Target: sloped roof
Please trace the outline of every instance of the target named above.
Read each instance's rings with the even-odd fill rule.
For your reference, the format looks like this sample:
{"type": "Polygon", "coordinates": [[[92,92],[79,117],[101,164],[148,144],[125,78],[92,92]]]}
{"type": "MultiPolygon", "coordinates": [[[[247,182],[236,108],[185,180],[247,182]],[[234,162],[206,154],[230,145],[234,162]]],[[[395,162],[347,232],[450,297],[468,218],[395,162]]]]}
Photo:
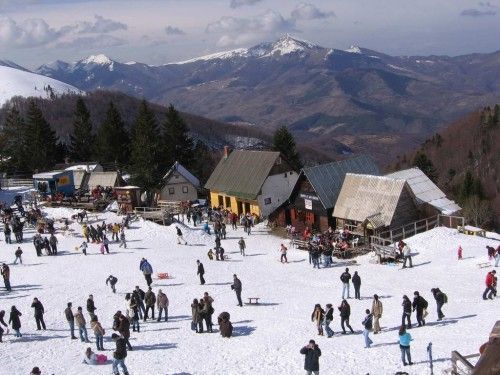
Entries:
{"type": "Polygon", "coordinates": [[[375,175],[380,175],[379,170],[372,158],[366,155],[362,155],[352,158],[311,167],[307,167],[303,169],[304,174],[312,185],[325,209],[334,207],[343,184],[346,173],[366,174],[375,175]]]}
{"type": "Polygon", "coordinates": [[[432,182],[419,168],[411,168],[409,169],[403,170],[388,174],[385,176],[387,177],[406,180],[413,194],[418,205],[425,203],[427,203],[435,207],[443,214],[451,214],[461,210],[461,207],[457,205],[454,201],[448,199],[445,193],[439,189],[437,185],[432,182]]]}
{"type": "Polygon", "coordinates": [[[236,196],[245,199],[255,199],[258,195],[262,186],[280,155],[280,152],[266,151],[244,150],[234,150],[229,154],[227,158],[222,158],[206,183],[205,188],[232,196],[236,196]]]}
{"type": "Polygon", "coordinates": [[[185,178],[192,184],[196,187],[198,188],[200,185],[198,178],[197,178],[178,162],[176,161],[174,164],[166,174],[163,178],[165,181],[169,179],[172,174],[176,171],[185,178]]]}
{"type": "Polygon", "coordinates": [[[88,181],[88,188],[91,190],[99,185],[103,187],[116,187],[119,181],[119,177],[118,172],[92,172],[88,181]]]}
{"type": "Polygon", "coordinates": [[[401,194],[407,185],[406,180],[377,176],[354,174],[347,173],[344,182],[336,203],[333,214],[334,217],[363,222],[367,219],[378,228],[390,225],[399,201],[401,194]]]}
{"type": "Polygon", "coordinates": [[[33,175],[33,179],[51,179],[59,175],[64,173],[65,172],[61,170],[58,170],[54,171],[38,173],[33,175]]]}

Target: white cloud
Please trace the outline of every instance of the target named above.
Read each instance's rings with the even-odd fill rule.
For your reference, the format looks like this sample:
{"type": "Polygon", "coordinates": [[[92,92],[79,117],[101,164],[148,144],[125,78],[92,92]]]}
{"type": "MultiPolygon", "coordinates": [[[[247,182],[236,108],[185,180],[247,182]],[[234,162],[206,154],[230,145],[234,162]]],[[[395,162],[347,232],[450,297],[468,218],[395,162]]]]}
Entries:
{"type": "Polygon", "coordinates": [[[186,33],[181,29],[177,27],[172,27],[174,26],[167,25],[164,30],[167,35],[185,35],[186,33]]]}
{"type": "Polygon", "coordinates": [[[57,30],[49,26],[45,20],[37,18],[29,19],[23,21],[19,23],[9,17],[0,17],[0,40],[4,45],[18,47],[28,47],[46,44],[55,40],[61,36],[64,32],[62,29],[57,30]]]}
{"type": "Polygon", "coordinates": [[[321,10],[314,5],[310,3],[301,3],[292,11],[291,16],[292,18],[298,20],[305,20],[324,19],[336,16],[331,10],[330,12],[325,12],[321,10]]]}
{"type": "Polygon", "coordinates": [[[123,45],[127,42],[120,38],[111,35],[105,34],[101,34],[94,36],[84,36],[73,39],[66,41],[62,41],[56,44],[56,48],[101,48],[117,46],[123,45]]]}
{"type": "Polygon", "coordinates": [[[83,21],[79,22],[74,26],[79,34],[96,33],[107,33],[120,30],[127,30],[127,25],[123,23],[109,19],[107,19],[99,15],[94,15],[95,20],[92,22],[87,21],[83,21]]]}
{"type": "Polygon", "coordinates": [[[231,0],[230,5],[231,8],[238,8],[247,5],[254,5],[262,1],[263,0],[231,0]]]}

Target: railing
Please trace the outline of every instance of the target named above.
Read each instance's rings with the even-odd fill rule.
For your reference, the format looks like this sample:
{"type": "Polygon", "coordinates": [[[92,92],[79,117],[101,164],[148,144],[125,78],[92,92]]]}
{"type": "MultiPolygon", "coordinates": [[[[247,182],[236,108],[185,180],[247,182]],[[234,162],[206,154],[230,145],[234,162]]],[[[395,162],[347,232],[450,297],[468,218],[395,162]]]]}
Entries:
{"type": "Polygon", "coordinates": [[[32,187],[33,185],[33,179],[27,179],[29,178],[24,179],[18,178],[20,179],[14,178],[0,178],[0,187],[4,188],[21,187],[32,187]]]}
{"type": "MultiPolygon", "coordinates": [[[[453,375],[471,375],[474,368],[474,367],[466,358],[456,351],[452,351],[451,356],[451,360],[452,364],[451,373],[453,375]]],[[[469,357],[474,357],[472,356],[466,356],[469,357]]]]}

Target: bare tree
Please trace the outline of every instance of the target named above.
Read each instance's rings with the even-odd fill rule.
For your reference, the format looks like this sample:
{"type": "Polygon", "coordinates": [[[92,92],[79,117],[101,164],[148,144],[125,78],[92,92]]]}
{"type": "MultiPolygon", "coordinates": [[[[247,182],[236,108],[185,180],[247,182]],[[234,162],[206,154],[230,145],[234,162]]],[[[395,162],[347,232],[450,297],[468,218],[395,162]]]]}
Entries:
{"type": "Polygon", "coordinates": [[[463,209],[463,213],[467,221],[477,227],[482,227],[491,223],[492,217],[492,211],[488,201],[482,200],[477,196],[473,195],[467,199],[464,205],[463,209]]]}

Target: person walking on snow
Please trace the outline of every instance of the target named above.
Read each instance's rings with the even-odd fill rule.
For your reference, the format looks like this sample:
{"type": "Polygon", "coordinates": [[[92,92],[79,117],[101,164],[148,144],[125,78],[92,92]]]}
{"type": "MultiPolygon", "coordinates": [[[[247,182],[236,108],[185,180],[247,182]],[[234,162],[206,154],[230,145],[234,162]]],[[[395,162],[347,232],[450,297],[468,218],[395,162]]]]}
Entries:
{"type": "Polygon", "coordinates": [[[412,304],[413,310],[414,311],[416,311],[416,316],[418,324],[419,327],[424,326],[425,326],[425,316],[426,310],[428,306],[428,302],[422,297],[420,295],[418,291],[414,291],[414,299],[412,304]]]}
{"type": "Polygon", "coordinates": [[[3,278],[6,290],[10,292],[12,289],[11,290],[10,277],[10,269],[8,265],[4,263],[2,263],[1,270],[0,272],[3,278]]]}
{"type": "Polygon", "coordinates": [[[127,246],[126,239],[124,229],[123,231],[123,227],[120,233],[120,242],[119,246],[121,249],[122,245],[126,250],[127,246]]]}
{"type": "Polygon", "coordinates": [[[438,319],[436,320],[441,321],[445,316],[442,311],[442,307],[447,301],[447,296],[438,288],[432,288],[431,291],[433,294],[435,300],[436,300],[438,319]]]}
{"type": "Polygon", "coordinates": [[[404,243],[402,252],[404,261],[403,264],[402,268],[406,268],[406,263],[408,259],[409,261],[409,268],[412,268],[412,263],[411,250],[409,246],[405,243],[404,243]]]}
{"type": "Polygon", "coordinates": [[[204,285],[205,283],[204,274],[205,272],[203,264],[198,260],[197,261],[197,275],[199,275],[201,285],[204,285]]]}
{"type": "Polygon", "coordinates": [[[162,314],[164,310],[165,313],[165,322],[169,321],[168,320],[168,312],[169,300],[166,294],[163,293],[161,289],[158,292],[157,299],[156,297],[158,312],[158,317],[157,322],[161,321],[162,314]]]}
{"type": "Polygon", "coordinates": [[[237,298],[238,302],[238,306],[242,307],[243,306],[241,296],[242,288],[242,284],[240,280],[235,273],[233,276],[233,284],[231,285],[231,289],[235,291],[237,298]]]}
{"type": "Polygon", "coordinates": [[[306,356],[305,357],[304,370],[306,371],[306,375],[319,375],[319,358],[321,355],[321,351],[317,344],[316,344],[314,340],[310,340],[308,345],[303,347],[300,351],[301,354],[306,356]]]}
{"type": "Polygon", "coordinates": [[[280,251],[281,255],[280,260],[281,263],[288,263],[287,256],[287,247],[283,244],[281,244],[280,251]]]}
{"type": "Polygon", "coordinates": [[[11,231],[10,227],[8,223],[5,223],[4,229],[5,241],[6,244],[11,244],[11,231]]]}
{"type": "Polygon", "coordinates": [[[500,245],[499,245],[496,250],[495,261],[495,267],[499,267],[498,266],[500,262],[500,245]]]}
{"type": "Polygon", "coordinates": [[[340,279],[341,280],[343,285],[342,294],[342,299],[345,299],[346,297],[345,295],[347,294],[347,298],[350,298],[350,284],[351,276],[349,272],[349,268],[347,268],[344,270],[346,271],[341,274],[340,279]]]}
{"type": "Polygon", "coordinates": [[[80,340],[83,342],[89,343],[87,331],[86,326],[86,321],[84,317],[82,307],[79,306],[77,309],[77,312],[74,317],[79,331],[80,340]]]}
{"type": "Polygon", "coordinates": [[[334,309],[331,304],[327,304],[323,322],[324,328],[326,332],[327,336],[327,338],[331,338],[334,334],[334,332],[330,327],[330,325],[333,320],[333,315],[334,309]]]}
{"type": "Polygon", "coordinates": [[[127,341],[115,333],[111,336],[116,345],[116,348],[113,354],[112,370],[114,375],[120,375],[119,368],[121,368],[123,372],[123,375],[129,375],[128,370],[125,364],[125,359],[127,356],[127,341]]]}
{"type": "Polygon", "coordinates": [[[4,342],[2,340],[2,339],[4,332],[3,326],[4,327],[6,327],[8,334],[8,327],[7,323],[5,323],[4,319],[5,315],[5,311],[3,310],[2,310],[0,312],[0,343],[4,342]]]}
{"type": "Polygon", "coordinates": [[[352,277],[352,282],[354,289],[355,293],[355,297],[353,298],[360,300],[360,293],[361,279],[357,271],[355,271],[352,277]]]}
{"type": "Polygon", "coordinates": [[[407,322],[406,326],[408,330],[409,329],[411,328],[411,322],[412,304],[409,298],[405,295],[404,294],[402,304],[403,308],[402,321],[402,325],[405,325],[405,319],[407,322]]]}
{"type": "Polygon", "coordinates": [[[13,263],[13,264],[17,264],[18,259],[21,265],[22,263],[22,257],[21,257],[23,252],[19,246],[15,252],[15,259],[13,263]]]}
{"type": "Polygon", "coordinates": [[[365,348],[370,348],[370,347],[373,342],[370,338],[369,334],[372,329],[373,325],[373,315],[371,314],[369,309],[366,309],[365,312],[367,314],[364,319],[362,323],[364,327],[363,334],[365,342],[365,348]]]}
{"type": "Polygon", "coordinates": [[[144,300],[146,305],[144,317],[144,321],[148,320],[149,314],[149,310],[151,310],[151,319],[155,320],[155,311],[156,297],[154,292],[153,292],[151,287],[148,287],[148,291],[145,294],[144,300]]]}
{"type": "Polygon", "coordinates": [[[42,330],[40,329],[46,330],[46,326],[43,318],[44,312],[44,308],[41,302],[35,297],[32,304],[31,305],[32,308],[34,308],[34,315],[37,327],[37,330],[42,330]]]}
{"type": "Polygon", "coordinates": [[[345,325],[348,327],[351,333],[355,333],[349,323],[350,313],[351,313],[349,304],[345,299],[343,300],[342,300],[341,304],[338,308],[340,313],[341,321],[341,326],[343,331],[342,334],[346,334],[345,325]]]}
{"type": "Polygon", "coordinates": [[[66,319],[68,322],[70,330],[71,335],[71,339],[77,339],[75,335],[74,334],[74,322],[75,324],[74,316],[72,310],[72,303],[70,302],[68,302],[67,307],[64,311],[66,319]]]}
{"type": "Polygon", "coordinates": [[[187,241],[183,238],[183,234],[181,230],[178,226],[176,226],[177,240],[178,244],[181,244],[181,241],[183,241],[185,246],[186,244],[187,246],[187,241]]]}
{"type": "Polygon", "coordinates": [[[12,306],[11,309],[9,320],[9,324],[11,324],[12,328],[15,332],[15,336],[18,337],[22,337],[22,335],[20,332],[21,324],[20,320],[20,316],[22,316],[21,312],[19,312],[15,306],[12,306]]]}
{"type": "Polygon", "coordinates": [[[311,315],[311,321],[315,323],[318,330],[318,335],[323,336],[323,330],[322,323],[323,325],[324,315],[325,313],[320,304],[316,304],[313,311],[311,315]]]}
{"type": "Polygon", "coordinates": [[[401,358],[404,366],[411,365],[413,365],[413,362],[411,360],[410,346],[410,342],[413,340],[411,336],[406,330],[405,325],[402,325],[399,330],[399,342],[401,353],[401,358]],[[408,359],[408,363],[406,362],[406,358],[408,359]]]}
{"type": "Polygon", "coordinates": [[[88,245],[87,242],[84,241],[80,246],[79,248],[80,248],[85,256],[87,255],[87,249],[88,245]]]}
{"type": "Polygon", "coordinates": [[[152,282],[152,278],[151,276],[153,272],[153,270],[151,264],[144,258],[142,258],[140,264],[140,270],[142,271],[146,281],[148,287],[151,286],[152,282]]]}
{"type": "Polygon", "coordinates": [[[382,316],[383,311],[383,307],[382,303],[379,299],[378,295],[376,294],[375,293],[374,298],[374,299],[372,303],[372,313],[374,322],[373,333],[376,334],[380,332],[381,330],[379,322],[379,320],[382,316]]]}
{"type": "Polygon", "coordinates": [[[243,238],[242,236],[238,242],[240,251],[240,255],[246,256],[245,255],[246,244],[243,238]]]}
{"type": "Polygon", "coordinates": [[[87,311],[89,314],[91,321],[95,314],[94,312],[97,308],[95,306],[93,298],[93,295],[89,295],[86,306],[87,311]]]}
{"type": "Polygon", "coordinates": [[[106,279],[106,285],[108,285],[108,281],[113,293],[116,293],[116,289],[115,286],[118,280],[115,276],[111,275],[106,279]]]}
{"type": "Polygon", "coordinates": [[[98,319],[96,315],[93,315],[95,316],[91,319],[90,326],[90,327],[93,331],[95,336],[96,346],[98,351],[102,351],[104,350],[103,343],[103,339],[105,332],[105,331],[98,319]]]}
{"type": "Polygon", "coordinates": [[[494,284],[494,278],[496,274],[496,270],[493,270],[489,272],[488,273],[485,280],[486,288],[482,296],[483,300],[492,299],[493,299],[493,295],[495,291],[493,284],[494,284]]]}
{"type": "Polygon", "coordinates": [[[57,255],[57,247],[58,241],[54,234],[52,233],[49,240],[49,244],[52,250],[52,254],[55,255],[57,255]]]}

